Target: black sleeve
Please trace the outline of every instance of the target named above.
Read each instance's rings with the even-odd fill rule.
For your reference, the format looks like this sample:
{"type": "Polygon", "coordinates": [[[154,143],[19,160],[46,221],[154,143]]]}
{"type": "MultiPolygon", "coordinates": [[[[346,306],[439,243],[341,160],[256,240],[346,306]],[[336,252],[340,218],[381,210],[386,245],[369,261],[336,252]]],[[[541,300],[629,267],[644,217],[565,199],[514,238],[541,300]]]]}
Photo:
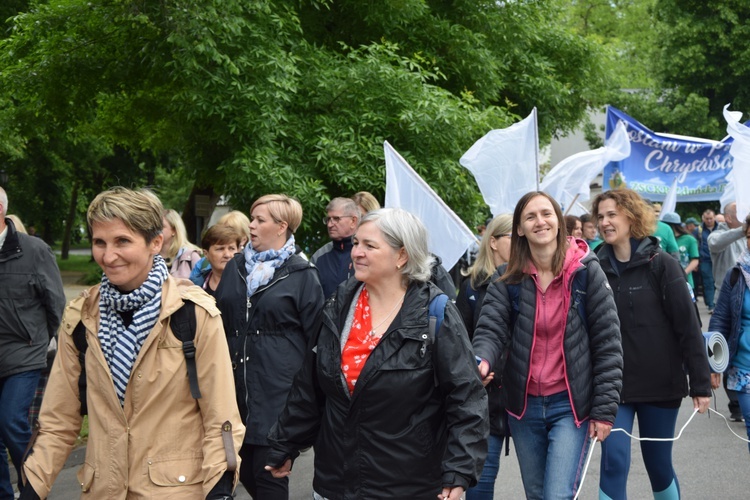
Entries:
{"type": "Polygon", "coordinates": [[[33,488],[29,482],[27,483],[21,492],[20,496],[19,496],[18,500],[41,500],[40,498],[33,488]]]}
{"type": "Polygon", "coordinates": [[[469,300],[471,282],[470,277],[465,277],[461,283],[456,301],[456,306],[464,323],[466,329],[469,335],[469,338],[473,338],[474,324],[474,312],[469,300]]]}
{"type": "Polygon", "coordinates": [[[234,477],[235,472],[226,471],[217,483],[207,495],[206,500],[232,500],[232,493],[234,477]]]}
{"type": "Polygon", "coordinates": [[[682,353],[682,358],[687,368],[690,388],[689,393],[691,397],[711,397],[710,369],[701,328],[682,268],[677,260],[665,253],[659,253],[657,258],[662,258],[663,270],[661,278],[661,285],[666,300],[662,301],[673,331],[679,341],[682,353]]]}

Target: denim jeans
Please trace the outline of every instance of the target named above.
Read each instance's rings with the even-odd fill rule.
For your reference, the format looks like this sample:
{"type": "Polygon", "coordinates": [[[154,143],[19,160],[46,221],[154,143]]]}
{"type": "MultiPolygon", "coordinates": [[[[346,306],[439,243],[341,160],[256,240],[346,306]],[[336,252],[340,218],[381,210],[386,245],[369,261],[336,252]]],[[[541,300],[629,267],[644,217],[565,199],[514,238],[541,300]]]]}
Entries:
{"type": "Polygon", "coordinates": [[[493,500],[495,481],[499,471],[500,459],[504,437],[496,435],[490,434],[488,440],[488,452],[480,478],[475,486],[467,490],[466,495],[466,500],[493,500]]]}
{"type": "MultiPolygon", "coordinates": [[[[744,392],[736,392],[740,406],[741,411],[744,418],[747,431],[748,439],[750,439],[750,393],[744,392]]],[[[750,443],[747,444],[750,450],[750,443]]]]}
{"type": "MultiPolygon", "coordinates": [[[[0,379],[0,439],[9,452],[12,461],[18,473],[19,490],[21,485],[21,468],[23,455],[30,439],[31,431],[28,419],[29,408],[35,394],[41,370],[34,370],[16,374],[0,379]]],[[[9,465],[7,461],[0,459],[0,478],[4,479],[5,484],[0,484],[0,492],[6,492],[10,486],[9,475],[9,465]]]]}
{"type": "Polygon", "coordinates": [[[572,499],[578,488],[588,448],[588,424],[584,422],[580,427],[576,426],[567,391],[548,396],[536,397],[528,396],[526,410],[521,420],[509,416],[509,424],[515,447],[527,499],[572,499]]]}
{"type": "MultiPolygon", "coordinates": [[[[613,432],[602,444],[600,471],[600,499],[622,500],[627,498],[626,488],[631,460],[631,438],[621,432],[613,432]]],[[[631,434],[636,414],[637,415],[640,437],[661,438],[672,438],[674,435],[679,408],[665,408],[645,403],[620,404],[614,425],[615,429],[621,428],[631,434]]],[[[679,484],[672,465],[672,452],[673,442],[669,441],[658,442],[650,441],[639,441],[645,466],[654,494],[662,493],[661,498],[679,498],[679,484]]]]}
{"type": "Polygon", "coordinates": [[[701,261],[699,266],[703,283],[703,291],[704,301],[707,308],[713,310],[715,305],[714,299],[715,293],[715,282],[714,282],[712,266],[711,262],[701,261]]]}

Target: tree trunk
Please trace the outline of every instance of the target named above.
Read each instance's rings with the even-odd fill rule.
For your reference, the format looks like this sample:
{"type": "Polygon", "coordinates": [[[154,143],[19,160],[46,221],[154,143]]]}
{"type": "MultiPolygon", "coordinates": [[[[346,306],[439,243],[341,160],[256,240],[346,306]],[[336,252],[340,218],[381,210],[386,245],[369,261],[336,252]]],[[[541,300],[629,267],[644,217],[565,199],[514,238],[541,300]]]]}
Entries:
{"type": "Polygon", "coordinates": [[[208,226],[211,214],[220,197],[214,191],[213,187],[199,187],[194,185],[185,206],[182,214],[182,218],[187,230],[188,240],[200,246],[200,242],[202,233],[208,226]],[[208,205],[201,203],[199,207],[196,206],[196,196],[203,197],[208,197],[208,205]]]}
{"type": "Polygon", "coordinates": [[[61,259],[66,261],[69,257],[69,254],[72,230],[76,217],[76,212],[78,193],[78,181],[76,180],[73,184],[67,217],[65,225],[61,248],[61,259]]]}

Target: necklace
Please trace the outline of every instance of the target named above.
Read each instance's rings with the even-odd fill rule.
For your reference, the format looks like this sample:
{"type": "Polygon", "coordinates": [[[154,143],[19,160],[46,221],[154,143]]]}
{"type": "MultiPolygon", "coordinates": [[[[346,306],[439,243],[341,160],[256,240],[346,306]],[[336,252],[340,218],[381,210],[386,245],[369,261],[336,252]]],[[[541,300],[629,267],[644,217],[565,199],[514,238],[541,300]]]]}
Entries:
{"type": "Polygon", "coordinates": [[[376,331],[389,319],[404,300],[405,293],[401,298],[395,305],[385,318],[376,326],[371,329],[370,334],[373,337],[377,337],[382,336],[382,334],[378,335],[376,331]]]}

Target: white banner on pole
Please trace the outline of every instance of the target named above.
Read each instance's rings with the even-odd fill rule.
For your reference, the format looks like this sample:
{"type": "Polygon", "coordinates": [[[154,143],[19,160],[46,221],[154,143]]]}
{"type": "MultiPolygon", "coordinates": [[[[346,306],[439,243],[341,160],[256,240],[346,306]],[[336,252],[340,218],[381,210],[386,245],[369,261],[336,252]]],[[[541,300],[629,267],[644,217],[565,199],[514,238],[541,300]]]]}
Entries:
{"type": "Polygon", "coordinates": [[[676,175],[664,200],[662,206],[659,216],[659,220],[662,220],[665,214],[671,212],[676,212],[677,186],[680,175],[676,175]]]}
{"type": "Polygon", "coordinates": [[[537,125],[537,113],[535,107],[527,118],[504,129],[492,130],[476,142],[459,160],[460,164],[472,172],[485,201],[494,216],[503,213],[512,213],[518,200],[526,193],[537,189],[538,154],[537,125]]]}
{"type": "Polygon", "coordinates": [[[458,217],[389,143],[385,141],[384,146],[386,169],[386,184],[385,207],[404,209],[419,217],[428,230],[429,238],[428,248],[434,254],[440,257],[446,270],[450,270],[476,239],[469,227],[458,217]]]}
{"type": "Polygon", "coordinates": [[[548,172],[541,184],[540,188],[555,199],[564,210],[573,215],[578,215],[579,210],[575,206],[569,210],[571,204],[590,200],[590,184],[603,170],[610,161],[620,161],[630,156],[630,144],[625,123],[620,121],[617,125],[615,130],[607,140],[606,145],[600,148],[575,154],[563,160],[548,172]]]}
{"type": "Polygon", "coordinates": [[[750,212],[750,128],[740,122],[743,113],[728,110],[730,103],[724,107],[724,117],[727,122],[727,132],[734,139],[729,152],[733,159],[733,167],[731,177],[726,178],[731,181],[726,190],[733,189],[734,200],[721,198],[723,212],[726,203],[735,201],[737,205],[737,217],[742,221],[750,212]]]}

